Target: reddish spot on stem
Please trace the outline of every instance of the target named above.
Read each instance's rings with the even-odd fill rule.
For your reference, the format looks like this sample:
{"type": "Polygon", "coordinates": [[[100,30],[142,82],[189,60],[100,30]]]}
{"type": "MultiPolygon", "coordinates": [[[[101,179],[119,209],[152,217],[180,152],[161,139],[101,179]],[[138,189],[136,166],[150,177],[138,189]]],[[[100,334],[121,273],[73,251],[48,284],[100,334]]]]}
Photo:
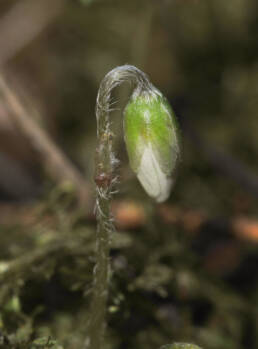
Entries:
{"type": "Polygon", "coordinates": [[[106,187],[110,186],[112,178],[112,174],[110,173],[102,173],[98,175],[95,178],[95,182],[97,185],[98,186],[104,188],[108,188],[106,187]]]}

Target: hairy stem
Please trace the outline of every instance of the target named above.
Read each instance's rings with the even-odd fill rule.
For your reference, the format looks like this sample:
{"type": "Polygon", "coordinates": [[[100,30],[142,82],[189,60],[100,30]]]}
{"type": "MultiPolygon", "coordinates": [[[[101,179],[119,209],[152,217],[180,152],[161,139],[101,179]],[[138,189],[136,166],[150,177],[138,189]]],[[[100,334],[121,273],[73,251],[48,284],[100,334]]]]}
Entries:
{"type": "Polygon", "coordinates": [[[108,288],[110,277],[110,264],[109,257],[111,236],[114,230],[113,221],[110,209],[110,204],[117,178],[115,171],[118,161],[115,156],[113,149],[113,134],[111,130],[110,114],[111,110],[111,91],[125,81],[132,83],[135,89],[145,90],[149,90],[151,85],[146,75],[142,72],[133,66],[125,65],[116,68],[109,72],[101,82],[97,98],[96,110],[97,126],[97,144],[95,160],[96,205],[97,230],[96,237],[96,265],[94,269],[93,282],[93,297],[91,305],[91,311],[88,332],[88,336],[86,342],[86,348],[95,349],[101,349],[103,346],[103,342],[106,323],[105,319],[108,294],[108,288]]]}

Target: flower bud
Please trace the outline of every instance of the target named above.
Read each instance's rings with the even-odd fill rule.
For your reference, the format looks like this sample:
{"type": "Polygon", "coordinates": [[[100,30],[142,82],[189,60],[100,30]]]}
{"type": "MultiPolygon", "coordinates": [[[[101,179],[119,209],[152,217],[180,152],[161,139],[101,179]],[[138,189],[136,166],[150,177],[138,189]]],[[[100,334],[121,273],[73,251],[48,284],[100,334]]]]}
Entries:
{"type": "Polygon", "coordinates": [[[145,191],[158,202],[164,202],[168,197],[175,178],[174,173],[179,157],[179,140],[174,113],[167,101],[160,92],[151,85],[151,89],[143,90],[136,89],[124,112],[124,127],[125,139],[129,160],[131,167],[136,174],[145,191]]]}

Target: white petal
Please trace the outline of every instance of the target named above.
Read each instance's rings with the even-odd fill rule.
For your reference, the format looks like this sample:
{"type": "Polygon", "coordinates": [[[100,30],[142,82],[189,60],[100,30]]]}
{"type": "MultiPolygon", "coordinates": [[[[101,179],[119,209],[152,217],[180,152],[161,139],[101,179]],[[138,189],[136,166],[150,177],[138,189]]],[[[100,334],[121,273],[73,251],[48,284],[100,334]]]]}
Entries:
{"type": "Polygon", "coordinates": [[[168,198],[172,184],[172,179],[167,176],[162,170],[157,160],[150,144],[148,144],[145,148],[142,156],[140,165],[137,172],[137,176],[145,190],[151,197],[155,198],[157,202],[163,202],[168,198]]]}

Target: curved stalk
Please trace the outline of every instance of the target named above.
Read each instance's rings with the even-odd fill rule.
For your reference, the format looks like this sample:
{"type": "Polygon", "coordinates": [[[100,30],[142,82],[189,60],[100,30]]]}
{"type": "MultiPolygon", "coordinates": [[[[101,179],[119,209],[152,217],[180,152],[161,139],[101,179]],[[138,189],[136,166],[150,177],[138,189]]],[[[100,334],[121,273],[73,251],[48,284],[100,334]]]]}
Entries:
{"type": "Polygon", "coordinates": [[[106,323],[105,319],[108,294],[108,287],[110,279],[110,264],[109,257],[111,236],[114,230],[113,221],[110,209],[110,203],[115,187],[118,178],[115,172],[118,161],[115,156],[113,148],[113,134],[111,130],[110,114],[112,105],[111,96],[113,89],[124,82],[128,82],[134,85],[134,91],[148,91],[153,88],[149,80],[146,75],[134,66],[124,65],[114,69],[107,74],[102,81],[98,93],[96,107],[97,129],[97,143],[95,159],[96,206],[97,229],[96,236],[96,265],[94,269],[93,282],[93,297],[91,305],[91,311],[86,344],[86,348],[94,349],[98,349],[102,348],[106,323]]]}

